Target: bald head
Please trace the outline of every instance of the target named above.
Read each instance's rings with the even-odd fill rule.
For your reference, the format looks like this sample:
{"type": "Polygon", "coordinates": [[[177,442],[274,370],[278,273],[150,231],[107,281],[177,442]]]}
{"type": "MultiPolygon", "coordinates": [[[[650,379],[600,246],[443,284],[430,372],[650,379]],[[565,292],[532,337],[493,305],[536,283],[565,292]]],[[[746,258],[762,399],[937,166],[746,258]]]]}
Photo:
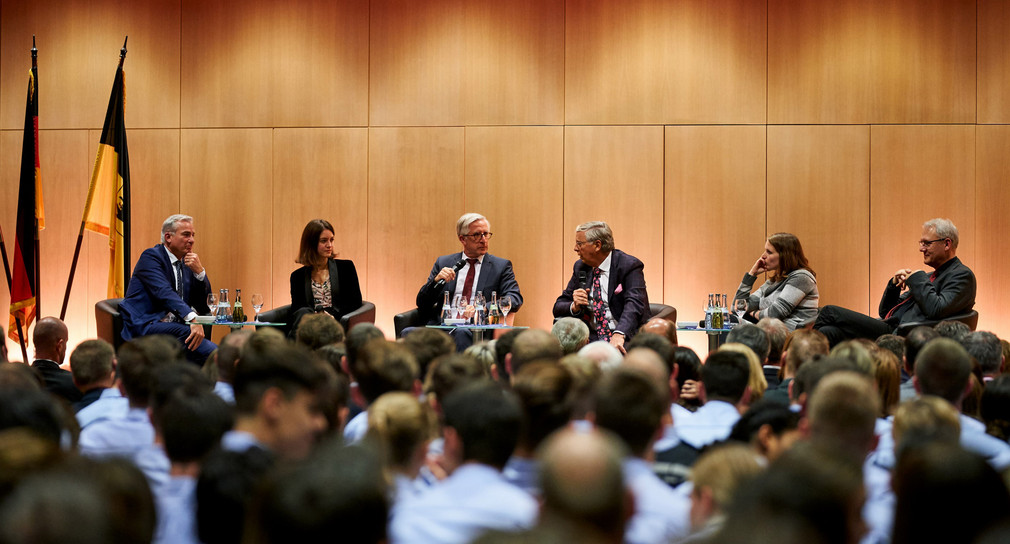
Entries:
{"type": "Polygon", "coordinates": [[[62,364],[65,357],[68,338],[68,330],[66,326],[60,319],[51,316],[42,318],[36,323],[33,334],[33,342],[35,346],[36,359],[47,359],[62,364]]]}
{"type": "Polygon", "coordinates": [[[664,362],[656,352],[650,349],[641,347],[631,349],[624,358],[623,367],[635,369],[639,370],[646,374],[657,383],[664,387],[668,385],[670,374],[664,362]]]}
{"type": "Polygon", "coordinates": [[[656,334],[665,337],[668,341],[675,346],[677,345],[677,341],[676,326],[673,322],[666,319],[657,317],[649,320],[645,325],[640,328],[640,332],[647,332],[656,334]]]}

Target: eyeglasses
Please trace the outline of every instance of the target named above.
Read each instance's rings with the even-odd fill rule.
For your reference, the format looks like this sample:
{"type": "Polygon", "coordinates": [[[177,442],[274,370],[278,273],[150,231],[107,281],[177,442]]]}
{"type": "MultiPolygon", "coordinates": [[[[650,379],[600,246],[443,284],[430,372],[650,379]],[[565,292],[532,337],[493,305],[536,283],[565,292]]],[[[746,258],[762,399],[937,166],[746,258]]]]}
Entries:
{"type": "Polygon", "coordinates": [[[580,241],[576,240],[575,245],[576,248],[581,248],[582,245],[592,243],[595,241],[587,241],[589,240],[584,241],[580,241]]]}
{"type": "Polygon", "coordinates": [[[481,232],[477,233],[462,235],[462,237],[469,238],[474,241],[478,241],[482,238],[490,239],[493,235],[493,233],[487,232],[481,232]]]}
{"type": "Polygon", "coordinates": [[[940,239],[920,241],[919,242],[919,247],[921,248],[925,248],[936,242],[941,242],[947,240],[946,238],[942,238],[940,239]]]}

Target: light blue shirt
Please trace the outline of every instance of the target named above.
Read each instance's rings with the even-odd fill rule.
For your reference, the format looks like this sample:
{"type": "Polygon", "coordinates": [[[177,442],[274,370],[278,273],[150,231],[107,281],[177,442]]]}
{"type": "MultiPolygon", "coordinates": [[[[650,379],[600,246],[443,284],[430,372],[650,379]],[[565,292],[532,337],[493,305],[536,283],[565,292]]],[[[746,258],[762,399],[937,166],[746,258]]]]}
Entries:
{"type": "Polygon", "coordinates": [[[653,450],[657,452],[664,451],[675,447],[680,443],[680,439],[677,434],[675,426],[679,424],[685,424],[695,414],[677,403],[672,403],[670,410],[673,423],[669,425],[665,426],[663,436],[653,445],[653,450]]]}
{"type": "Polygon", "coordinates": [[[98,399],[75,414],[82,432],[89,426],[97,421],[107,419],[116,419],[125,417],[129,409],[129,401],[120,392],[117,388],[108,388],[103,391],[98,399]]]}
{"type": "Polygon", "coordinates": [[[539,497],[541,493],[539,485],[539,468],[540,464],[538,460],[534,459],[519,457],[512,455],[501,472],[507,481],[525,491],[534,497],[539,497]]]}
{"type": "Polygon", "coordinates": [[[155,498],[157,513],[157,526],[153,543],[158,544],[199,544],[195,519],[196,511],[196,478],[185,476],[172,476],[165,484],[153,490],[155,498]]]}
{"type": "Polygon", "coordinates": [[[648,544],[672,542],[690,535],[690,498],[677,492],[655,475],[650,464],[640,458],[627,458],[623,463],[624,483],[634,496],[635,512],[626,529],[624,541],[628,544],[648,544]]]}
{"type": "Polygon", "coordinates": [[[361,441],[365,436],[368,430],[368,414],[366,409],[351,419],[345,426],[343,434],[345,440],[345,444],[350,445],[361,441]]]}
{"type": "Polygon", "coordinates": [[[130,408],[124,417],[103,419],[94,422],[81,432],[79,442],[80,454],[91,457],[120,457],[132,459],[139,450],[152,444],[154,440],[154,430],[145,408],[130,408]]]}
{"type": "Polygon", "coordinates": [[[893,526],[896,499],[891,486],[891,475],[889,471],[876,465],[869,457],[863,464],[863,476],[866,499],[863,506],[861,514],[868,530],[861,540],[861,544],[884,544],[889,543],[893,526]]]}
{"type": "Polygon", "coordinates": [[[152,489],[167,483],[169,479],[170,463],[161,445],[152,443],[139,449],[133,456],[133,462],[144,474],[147,478],[148,482],[152,489]]]}
{"type": "Polygon", "coordinates": [[[675,418],[674,427],[677,437],[683,442],[699,450],[708,445],[727,438],[730,434],[733,427],[740,418],[740,414],[736,407],[728,402],[715,400],[707,402],[691,415],[679,423],[675,418]]]}
{"type": "Polygon", "coordinates": [[[226,382],[218,381],[215,384],[213,392],[230,405],[235,405],[235,398],[232,384],[226,382]]]}
{"type": "Polygon", "coordinates": [[[473,463],[469,463],[458,468],[443,482],[422,493],[415,498],[398,503],[393,510],[389,531],[390,544],[464,544],[470,542],[488,530],[519,531],[532,527],[538,515],[538,505],[530,495],[507,482],[498,470],[490,466],[473,463]]]}
{"type": "Polygon", "coordinates": [[[270,449],[260,442],[250,433],[244,431],[230,430],[225,433],[221,439],[221,446],[223,450],[228,451],[241,453],[246,451],[250,448],[256,446],[268,450],[270,449]]]}
{"type": "MultiPolygon", "coordinates": [[[[987,434],[983,423],[963,414],[959,414],[960,430],[960,444],[966,450],[981,455],[996,471],[1001,472],[1010,467],[1010,444],[987,434]]],[[[874,464],[885,469],[893,469],[896,464],[896,456],[895,445],[891,431],[893,417],[882,423],[879,419],[875,431],[879,439],[878,446],[870,457],[874,464]]]]}

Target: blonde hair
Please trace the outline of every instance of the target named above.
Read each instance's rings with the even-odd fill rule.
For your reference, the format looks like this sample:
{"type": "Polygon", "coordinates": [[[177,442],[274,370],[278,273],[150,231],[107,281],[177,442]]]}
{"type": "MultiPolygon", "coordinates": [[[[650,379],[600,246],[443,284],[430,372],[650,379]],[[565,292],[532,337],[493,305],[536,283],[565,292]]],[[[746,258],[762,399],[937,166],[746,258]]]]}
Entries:
{"type": "Polygon", "coordinates": [[[732,342],[722,345],[717,351],[726,351],[740,353],[746,357],[750,371],[749,374],[748,385],[751,394],[750,399],[751,404],[762,398],[768,387],[767,379],[765,378],[763,368],[759,359],[752,349],[743,344],[732,342]]]}
{"type": "Polygon", "coordinates": [[[426,403],[419,401],[414,395],[404,392],[391,392],[379,396],[368,408],[368,436],[379,448],[385,457],[387,467],[406,468],[410,463],[415,451],[418,447],[437,435],[437,419],[432,408],[426,403]]]}
{"type": "Polygon", "coordinates": [[[916,399],[905,402],[899,405],[895,413],[892,430],[895,445],[900,445],[905,437],[912,434],[954,444],[960,443],[960,419],[957,410],[948,402],[939,397],[930,395],[924,395],[916,399]]]}
{"type": "Polygon", "coordinates": [[[699,491],[703,488],[709,488],[718,509],[723,510],[730,502],[740,484],[762,471],[762,467],[755,452],[748,445],[731,443],[710,449],[703,454],[692,467],[689,478],[693,485],[695,490],[699,491]]]}

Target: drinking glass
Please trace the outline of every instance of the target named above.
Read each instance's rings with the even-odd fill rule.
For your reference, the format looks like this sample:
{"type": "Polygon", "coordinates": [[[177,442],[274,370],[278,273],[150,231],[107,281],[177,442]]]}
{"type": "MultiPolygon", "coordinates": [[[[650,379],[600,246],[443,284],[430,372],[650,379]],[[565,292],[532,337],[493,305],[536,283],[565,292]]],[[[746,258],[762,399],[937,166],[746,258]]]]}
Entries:
{"type": "Polygon", "coordinates": [[[734,313],[736,313],[738,318],[738,322],[742,324],[743,322],[743,315],[746,313],[748,304],[746,299],[737,299],[733,301],[733,307],[734,313]]]}
{"type": "Polygon", "coordinates": [[[254,321],[258,321],[259,315],[264,304],[264,297],[260,294],[252,294],[251,301],[255,314],[254,321]]]}
{"type": "Polygon", "coordinates": [[[506,324],[505,320],[512,307],[512,302],[509,296],[506,295],[499,298],[498,301],[498,306],[502,314],[502,325],[506,324]]]}
{"type": "Polygon", "coordinates": [[[466,303],[466,298],[462,295],[456,295],[453,301],[453,307],[455,311],[455,317],[458,319],[463,318],[467,304],[466,303]]]}
{"type": "Polygon", "coordinates": [[[217,313],[219,308],[218,306],[219,302],[217,294],[213,293],[209,293],[207,296],[207,303],[209,310],[210,315],[216,320],[217,313]]]}
{"type": "Polygon", "coordinates": [[[474,297],[474,301],[476,317],[474,324],[477,325],[484,325],[486,320],[486,300],[482,291],[478,291],[474,297]]]}

